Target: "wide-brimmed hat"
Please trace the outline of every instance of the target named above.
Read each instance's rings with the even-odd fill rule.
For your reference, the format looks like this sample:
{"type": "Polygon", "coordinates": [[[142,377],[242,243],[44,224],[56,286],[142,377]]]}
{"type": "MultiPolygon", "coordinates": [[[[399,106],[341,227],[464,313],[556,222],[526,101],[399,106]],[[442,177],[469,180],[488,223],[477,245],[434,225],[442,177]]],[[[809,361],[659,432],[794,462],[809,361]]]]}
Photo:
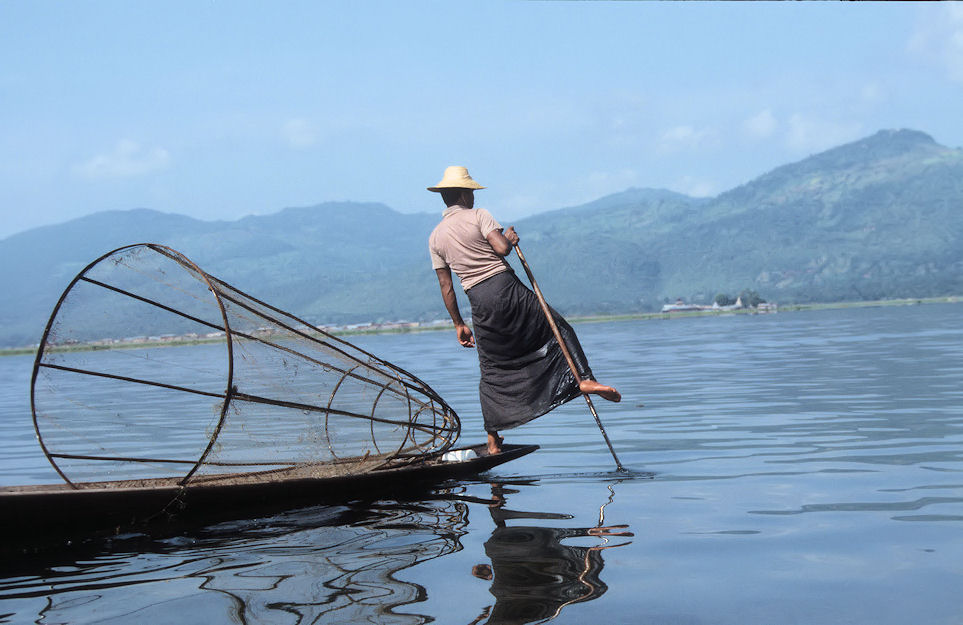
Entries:
{"type": "Polygon", "coordinates": [[[467,168],[460,166],[449,166],[445,170],[442,180],[434,186],[426,188],[428,191],[439,192],[443,189],[456,188],[477,190],[486,188],[475,181],[469,174],[467,168]]]}

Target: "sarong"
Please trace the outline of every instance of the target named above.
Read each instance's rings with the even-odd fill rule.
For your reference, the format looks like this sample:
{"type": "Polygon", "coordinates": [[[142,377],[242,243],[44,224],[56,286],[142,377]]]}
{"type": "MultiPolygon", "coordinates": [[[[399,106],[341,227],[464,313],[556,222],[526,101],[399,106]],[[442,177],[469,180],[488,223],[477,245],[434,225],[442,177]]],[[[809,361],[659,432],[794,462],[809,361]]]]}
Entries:
{"type": "MultiPolygon", "coordinates": [[[[504,271],[474,286],[467,291],[472,310],[473,328],[481,373],[479,387],[481,407],[486,431],[491,432],[514,428],[542,415],[580,395],[577,383],[543,313],[536,295],[519,281],[513,271],[504,271]]],[[[556,311],[551,310],[554,320],[567,345],[582,379],[594,379],[582,349],[572,328],[556,311]]]]}

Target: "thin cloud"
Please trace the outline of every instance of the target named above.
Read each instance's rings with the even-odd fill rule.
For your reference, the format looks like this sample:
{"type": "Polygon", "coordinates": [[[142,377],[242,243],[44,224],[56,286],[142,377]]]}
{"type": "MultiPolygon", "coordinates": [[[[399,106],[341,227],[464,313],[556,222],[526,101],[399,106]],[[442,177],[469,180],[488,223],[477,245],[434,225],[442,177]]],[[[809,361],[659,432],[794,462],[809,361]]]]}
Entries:
{"type": "Polygon", "coordinates": [[[743,123],[743,128],[750,138],[758,140],[767,139],[773,136],[778,126],[778,122],[770,109],[766,109],[747,119],[743,123]]]}
{"type": "Polygon", "coordinates": [[[118,142],[111,152],[97,155],[79,164],[74,168],[76,173],[85,178],[92,179],[122,178],[139,176],[165,169],[170,165],[170,153],[162,147],[144,148],[137,142],[127,139],[118,142]]]}
{"type": "Polygon", "coordinates": [[[873,82],[864,85],[860,91],[860,99],[864,104],[875,105],[886,100],[886,95],[882,87],[877,83],[873,82]]]}
{"type": "Polygon", "coordinates": [[[706,129],[698,129],[689,125],[681,125],[670,128],[663,132],[659,140],[658,145],[659,149],[666,152],[672,152],[698,149],[703,147],[714,138],[714,133],[706,129]]]}
{"type": "Polygon", "coordinates": [[[710,181],[689,176],[683,176],[672,185],[672,189],[680,193],[693,197],[713,197],[719,193],[718,186],[714,183],[710,181]]]}
{"type": "Polygon", "coordinates": [[[295,118],[287,121],[283,126],[281,132],[283,140],[291,147],[300,149],[312,147],[317,144],[319,139],[319,131],[316,125],[305,119],[301,118],[295,118]]]}

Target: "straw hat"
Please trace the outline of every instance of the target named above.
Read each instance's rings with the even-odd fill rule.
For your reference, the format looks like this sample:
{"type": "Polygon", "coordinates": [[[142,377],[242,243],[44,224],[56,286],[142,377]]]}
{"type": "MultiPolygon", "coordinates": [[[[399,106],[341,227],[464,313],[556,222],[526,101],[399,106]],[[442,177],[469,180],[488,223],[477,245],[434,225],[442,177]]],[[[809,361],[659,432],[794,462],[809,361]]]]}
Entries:
{"type": "Polygon", "coordinates": [[[428,191],[439,192],[443,189],[452,188],[456,188],[477,190],[486,188],[472,179],[468,172],[467,168],[460,166],[449,166],[445,170],[442,180],[433,187],[427,187],[428,191]]]}

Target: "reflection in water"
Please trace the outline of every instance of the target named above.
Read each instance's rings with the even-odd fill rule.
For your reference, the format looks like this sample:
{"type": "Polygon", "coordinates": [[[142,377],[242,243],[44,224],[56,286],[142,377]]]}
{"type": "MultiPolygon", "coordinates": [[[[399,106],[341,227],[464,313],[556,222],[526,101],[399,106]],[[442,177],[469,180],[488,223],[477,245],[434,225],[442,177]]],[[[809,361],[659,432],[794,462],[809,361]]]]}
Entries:
{"type": "Polygon", "coordinates": [[[191,536],[152,541],[135,540],[130,553],[118,553],[123,543],[97,546],[83,553],[71,552],[72,562],[55,561],[31,564],[36,574],[7,575],[0,583],[0,622],[13,615],[15,622],[133,622],[156,623],[191,622],[220,623],[425,623],[434,619],[423,615],[403,613],[400,608],[424,601],[427,594],[422,586],[396,578],[398,572],[461,549],[460,537],[466,532],[467,504],[450,501],[367,504],[366,509],[336,508],[310,508],[255,521],[224,523],[191,536]]]}
{"type": "MultiPolygon", "coordinates": [[[[607,544],[611,536],[631,536],[624,525],[605,525],[603,504],[597,527],[563,528],[512,524],[519,519],[561,521],[573,518],[569,515],[543,512],[520,512],[506,508],[507,496],[518,491],[493,483],[491,499],[471,497],[464,485],[412,502],[385,501],[349,507],[315,507],[291,511],[268,518],[224,523],[173,538],[155,539],[140,535],[81,545],[67,553],[44,554],[27,561],[0,563],[0,622],[172,623],[176,622],[301,624],[374,622],[395,624],[428,623],[437,618],[412,609],[430,596],[424,585],[400,579],[402,571],[462,550],[461,538],[467,533],[469,503],[485,505],[496,525],[484,548],[490,563],[474,567],[474,575],[493,581],[490,590],[496,600],[473,622],[516,623],[551,620],[568,604],[599,598],[608,588],[600,578],[603,549],[628,543],[607,544]],[[574,537],[599,543],[589,547],[562,544],[574,537]]],[[[431,578],[431,568],[418,574],[431,578]]]]}
{"type": "Polygon", "coordinates": [[[396,578],[397,573],[429,560],[461,550],[460,540],[467,522],[467,505],[456,502],[420,502],[416,504],[389,504],[377,509],[380,518],[357,523],[348,528],[329,528],[331,533],[344,534],[344,539],[332,544],[321,544],[296,558],[278,560],[274,543],[268,549],[271,556],[263,565],[243,572],[227,571],[225,575],[209,578],[202,587],[207,590],[216,590],[232,597],[250,618],[243,623],[346,623],[369,622],[376,617],[382,623],[425,623],[433,620],[426,616],[398,611],[404,606],[424,601],[427,594],[423,586],[396,578]]]}
{"type": "Polygon", "coordinates": [[[495,606],[489,606],[472,622],[489,624],[520,624],[554,619],[566,605],[596,599],[606,592],[607,587],[599,576],[604,565],[601,553],[604,549],[625,545],[629,543],[607,544],[611,536],[632,536],[625,525],[604,526],[604,510],[615,493],[610,485],[610,500],[600,508],[598,526],[586,528],[564,528],[529,526],[509,526],[506,521],[520,519],[571,519],[571,515],[515,511],[505,508],[505,494],[516,492],[499,484],[492,484],[493,502],[489,508],[496,527],[485,546],[485,552],[492,564],[476,564],[471,571],[474,576],[492,581],[490,592],[495,598],[495,606]],[[589,547],[562,544],[563,539],[597,537],[600,544],[589,547]]]}

